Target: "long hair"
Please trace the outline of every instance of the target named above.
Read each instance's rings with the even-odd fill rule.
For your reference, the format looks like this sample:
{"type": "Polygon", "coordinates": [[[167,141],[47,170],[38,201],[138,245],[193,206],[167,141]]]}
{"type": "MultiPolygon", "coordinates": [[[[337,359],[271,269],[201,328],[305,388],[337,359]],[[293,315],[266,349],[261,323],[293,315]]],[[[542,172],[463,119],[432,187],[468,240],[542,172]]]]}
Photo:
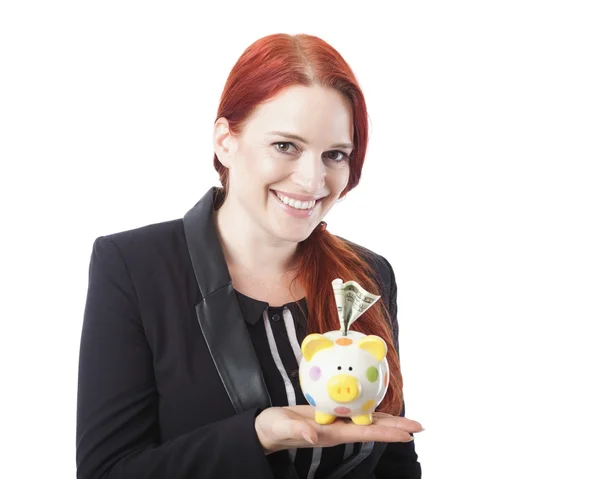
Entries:
{"type": "MultiPolygon", "coordinates": [[[[358,184],[367,148],[368,134],[368,118],[364,96],[350,67],[336,50],[320,38],[304,34],[293,35],[283,34],[274,34],[259,39],[246,49],[232,69],[226,82],[218,108],[217,119],[223,117],[228,120],[230,130],[236,134],[241,132],[245,122],[256,106],[270,99],[287,87],[294,85],[316,85],[336,89],[350,101],[353,113],[354,149],[350,156],[348,185],[340,195],[344,195],[358,184]]],[[[297,279],[305,290],[308,309],[308,332],[322,332],[339,329],[339,322],[331,283],[333,279],[355,280],[368,291],[381,294],[381,289],[369,264],[351,247],[343,240],[331,234],[323,227],[317,227],[308,238],[299,245],[300,259],[297,279]]],[[[391,322],[397,319],[390,317],[382,297],[355,322],[352,329],[368,334],[379,335],[389,345],[387,358],[390,370],[390,381],[387,394],[377,410],[397,415],[401,409],[403,398],[402,392],[403,384],[398,355],[392,336],[391,322]]],[[[228,192],[228,169],[222,165],[215,153],[213,161],[223,187],[220,202],[228,192]]]]}

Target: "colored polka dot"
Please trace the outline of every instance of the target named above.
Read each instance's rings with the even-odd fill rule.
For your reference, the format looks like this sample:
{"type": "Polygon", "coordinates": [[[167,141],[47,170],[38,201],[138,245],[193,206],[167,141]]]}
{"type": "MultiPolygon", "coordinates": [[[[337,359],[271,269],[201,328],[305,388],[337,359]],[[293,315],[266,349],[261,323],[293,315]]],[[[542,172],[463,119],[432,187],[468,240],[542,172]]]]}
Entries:
{"type": "Polygon", "coordinates": [[[335,343],[341,346],[347,346],[352,344],[353,343],[352,339],[346,337],[343,337],[336,339],[335,343]]]}
{"type": "Polygon", "coordinates": [[[374,408],[375,404],[374,400],[369,400],[365,402],[361,408],[362,412],[366,412],[374,408]]]}
{"type": "Polygon", "coordinates": [[[314,400],[310,394],[306,393],[305,396],[309,404],[314,407],[316,404],[314,400]]]}
{"type": "Polygon", "coordinates": [[[375,367],[372,366],[367,369],[366,374],[368,381],[372,383],[376,381],[377,381],[379,375],[378,371],[379,370],[375,367]]]}
{"type": "Polygon", "coordinates": [[[336,407],[334,410],[335,413],[339,415],[347,415],[351,413],[351,409],[350,409],[346,407],[336,407]]]}
{"type": "Polygon", "coordinates": [[[319,367],[315,366],[314,366],[309,370],[309,374],[310,378],[314,381],[317,381],[321,376],[321,370],[319,367]]]}

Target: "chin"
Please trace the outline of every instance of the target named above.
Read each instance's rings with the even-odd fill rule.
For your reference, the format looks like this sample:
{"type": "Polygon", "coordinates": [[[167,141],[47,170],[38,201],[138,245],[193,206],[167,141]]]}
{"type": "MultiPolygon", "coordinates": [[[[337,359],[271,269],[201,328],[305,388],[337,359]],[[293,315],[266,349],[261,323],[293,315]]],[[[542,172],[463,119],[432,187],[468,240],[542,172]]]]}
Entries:
{"type": "Polygon", "coordinates": [[[279,228],[274,232],[276,236],[282,240],[295,243],[299,243],[305,241],[311,234],[314,228],[279,228]]]}

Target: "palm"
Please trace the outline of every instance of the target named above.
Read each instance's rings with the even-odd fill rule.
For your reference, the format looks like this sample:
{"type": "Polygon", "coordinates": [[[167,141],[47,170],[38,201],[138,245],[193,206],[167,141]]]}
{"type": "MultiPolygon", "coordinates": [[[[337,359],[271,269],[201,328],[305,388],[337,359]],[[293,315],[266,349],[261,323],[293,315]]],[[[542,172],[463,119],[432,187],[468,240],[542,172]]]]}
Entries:
{"type": "Polygon", "coordinates": [[[405,442],[413,439],[408,432],[417,432],[422,429],[419,423],[405,418],[397,417],[382,413],[373,413],[373,424],[366,426],[357,425],[346,419],[338,418],[334,423],[327,425],[319,425],[314,420],[314,407],[306,405],[300,406],[274,407],[266,409],[257,418],[256,429],[262,444],[270,452],[282,449],[305,447],[329,447],[344,443],[376,441],[381,442],[405,442]],[[308,441],[309,437],[314,444],[308,441]]]}

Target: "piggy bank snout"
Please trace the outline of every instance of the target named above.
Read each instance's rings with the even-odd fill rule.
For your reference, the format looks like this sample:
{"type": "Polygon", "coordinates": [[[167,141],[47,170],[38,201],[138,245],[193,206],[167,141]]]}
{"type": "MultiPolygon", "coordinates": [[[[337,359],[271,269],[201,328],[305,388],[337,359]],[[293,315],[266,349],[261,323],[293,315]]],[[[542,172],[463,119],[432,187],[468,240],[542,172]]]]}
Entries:
{"type": "Polygon", "coordinates": [[[353,401],[361,395],[361,387],[360,383],[356,377],[348,375],[341,374],[333,377],[328,381],[327,390],[329,397],[335,401],[341,403],[345,403],[353,401]]]}

